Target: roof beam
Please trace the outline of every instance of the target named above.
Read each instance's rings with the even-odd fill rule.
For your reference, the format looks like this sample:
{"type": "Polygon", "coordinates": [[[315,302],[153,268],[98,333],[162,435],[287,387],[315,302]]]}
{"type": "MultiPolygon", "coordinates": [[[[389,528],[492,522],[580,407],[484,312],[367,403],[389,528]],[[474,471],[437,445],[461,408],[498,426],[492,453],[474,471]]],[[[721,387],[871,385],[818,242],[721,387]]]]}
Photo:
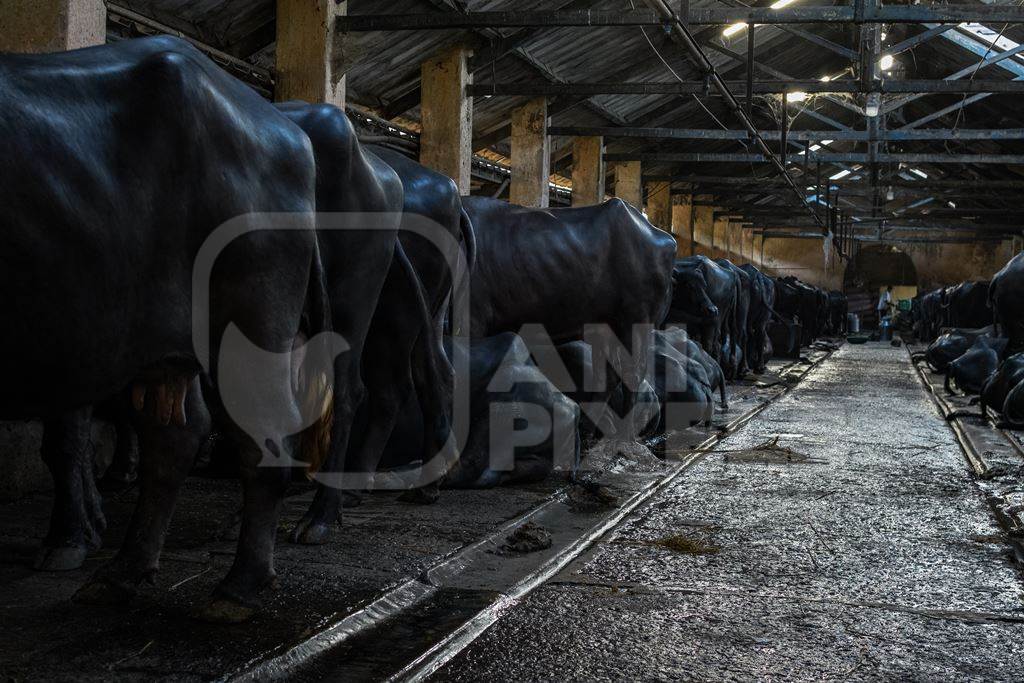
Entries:
{"type": "MultiPolygon", "coordinates": [[[[821,81],[817,79],[794,80],[768,80],[754,81],[752,85],[754,94],[780,94],[799,91],[810,94],[825,93],[850,93],[854,94],[883,93],[968,94],[977,93],[1024,93],[1024,81],[1012,80],[879,80],[866,87],[860,82],[851,80],[821,81]]],[[[508,83],[477,83],[467,86],[468,94],[475,96],[503,96],[526,97],[573,95],[590,97],[600,95],[670,95],[703,94],[707,93],[707,84],[703,81],[568,83],[545,81],[533,81],[508,83]]],[[[731,89],[744,89],[746,81],[727,81],[725,85],[731,89]]]]}
{"type": "MultiPolygon", "coordinates": [[[[615,138],[702,140],[749,140],[749,131],[743,130],[624,127],[576,126],[551,126],[548,130],[549,135],[568,136],[601,136],[615,138]]],[[[1024,140],[1024,128],[1011,129],[952,129],[890,130],[880,131],[877,139],[881,141],[974,140],[1024,140]]],[[[868,132],[856,130],[841,131],[837,130],[789,130],[786,137],[792,141],[819,141],[824,140],[861,142],[870,140],[868,132]]],[[[760,135],[767,140],[781,140],[780,130],[761,130],[760,135]]]]}
{"type": "MultiPolygon", "coordinates": [[[[605,160],[614,162],[633,160],[651,163],[764,163],[773,161],[762,154],[750,153],[639,153],[605,154],[605,160]]],[[[1024,155],[1006,154],[959,154],[937,153],[879,153],[874,161],[886,163],[944,164],[948,163],[969,164],[1024,164],[1024,155]]],[[[862,153],[828,153],[824,154],[811,152],[810,159],[827,163],[870,163],[869,155],[862,153]]]]}
{"type": "MultiPolygon", "coordinates": [[[[882,181],[884,185],[901,188],[930,189],[944,189],[948,188],[961,189],[980,188],[996,190],[1017,190],[1024,189],[1024,180],[1005,180],[933,179],[912,181],[895,178],[889,178],[882,181]]],[[[758,187],[778,187],[784,184],[781,180],[773,177],[751,177],[703,175],[666,175],[650,174],[644,176],[644,181],[667,181],[675,183],[726,185],[749,185],[755,182],[758,187]]],[[[831,185],[840,187],[841,191],[849,187],[870,187],[869,182],[841,179],[830,181],[831,185]]]]}
{"type": "Polygon", "coordinates": [[[781,25],[777,27],[783,31],[831,51],[844,57],[851,60],[856,59],[857,55],[856,51],[834,42],[814,33],[795,28],[785,25],[781,25]]]}
{"type": "MultiPolygon", "coordinates": [[[[987,58],[963,68],[946,77],[944,80],[955,80],[962,79],[966,76],[974,77],[980,70],[1001,62],[1023,52],[1024,52],[1024,43],[1015,47],[996,54],[991,57],[987,58]]],[[[882,113],[889,113],[901,108],[907,104],[925,96],[925,94],[916,94],[886,105],[882,108],[882,113]]]]}
{"type": "MultiPolygon", "coordinates": [[[[853,23],[862,24],[994,22],[1024,23],[1024,8],[1013,5],[954,5],[934,6],[912,5],[893,5],[866,8],[859,17],[854,6],[798,7],[774,10],[769,7],[736,7],[690,8],[686,24],[690,26],[717,26],[743,22],[761,25],[853,23]]],[[[409,30],[413,31],[487,28],[532,28],[630,26],[665,27],[667,23],[662,15],[654,10],[640,10],[629,11],[607,10],[549,11],[497,11],[384,14],[352,14],[338,19],[340,30],[353,32],[409,30]]]]}

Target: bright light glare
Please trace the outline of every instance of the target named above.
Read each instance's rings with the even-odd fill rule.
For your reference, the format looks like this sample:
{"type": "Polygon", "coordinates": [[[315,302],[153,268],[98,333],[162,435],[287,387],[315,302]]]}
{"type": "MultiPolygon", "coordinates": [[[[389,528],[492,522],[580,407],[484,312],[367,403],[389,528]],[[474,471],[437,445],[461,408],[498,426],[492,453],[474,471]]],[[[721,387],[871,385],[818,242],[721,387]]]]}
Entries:
{"type": "Polygon", "coordinates": [[[740,22],[727,26],[723,31],[723,36],[728,37],[734,35],[747,28],[747,24],[740,22]]]}
{"type": "Polygon", "coordinates": [[[823,145],[829,145],[833,143],[835,141],[830,139],[828,140],[822,140],[821,143],[823,145]]]}
{"type": "Polygon", "coordinates": [[[786,94],[786,98],[787,102],[801,102],[805,101],[807,97],[807,93],[800,91],[795,92],[791,92],[786,94]]]}
{"type": "Polygon", "coordinates": [[[830,177],[830,180],[838,180],[850,175],[851,171],[845,169],[841,171],[830,177]]]}
{"type": "Polygon", "coordinates": [[[910,171],[915,174],[922,178],[929,178],[928,174],[921,170],[916,168],[911,168],[910,171]]]}
{"type": "Polygon", "coordinates": [[[892,69],[895,61],[893,55],[883,55],[881,58],[879,63],[882,70],[885,71],[892,69]]]}
{"type": "Polygon", "coordinates": [[[770,6],[771,9],[780,9],[792,3],[795,0],[778,0],[771,5],[770,6]]]}

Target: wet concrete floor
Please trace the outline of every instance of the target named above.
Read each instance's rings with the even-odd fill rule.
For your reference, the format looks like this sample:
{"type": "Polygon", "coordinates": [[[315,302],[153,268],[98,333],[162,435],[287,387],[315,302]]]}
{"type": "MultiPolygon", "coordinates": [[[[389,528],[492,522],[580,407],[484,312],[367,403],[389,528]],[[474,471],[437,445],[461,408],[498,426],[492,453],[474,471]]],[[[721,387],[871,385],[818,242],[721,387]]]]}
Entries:
{"type": "Polygon", "coordinates": [[[902,349],[873,344],[845,347],[673,485],[634,513],[613,533],[520,603],[433,676],[437,680],[929,680],[1024,680],[1024,580],[950,430],[936,412],[902,349]],[[775,437],[801,455],[786,459],[739,452],[775,437]]]}
{"type": "MultiPolygon", "coordinates": [[[[285,533],[308,506],[312,493],[309,485],[296,484],[285,504],[276,554],[280,588],[264,596],[264,608],[250,624],[231,626],[201,624],[190,617],[191,610],[203,602],[233,561],[236,531],[231,522],[239,503],[239,485],[234,479],[188,478],[176,509],[155,586],[141,585],[139,596],[127,605],[103,608],[79,605],[69,599],[88,576],[117,551],[138,495],[137,488],[104,498],[104,510],[109,524],[103,544],[78,571],[58,573],[33,572],[30,565],[46,529],[52,495],[42,492],[0,505],[0,680],[208,680],[229,677],[289,650],[425,572],[453,554],[497,532],[502,526],[548,502],[567,481],[560,474],[538,484],[489,490],[443,491],[439,504],[425,507],[400,503],[392,492],[367,496],[362,506],[345,511],[344,520],[326,545],[313,548],[288,544],[285,533]]],[[[585,458],[587,471],[602,472],[623,485],[640,485],[659,477],[666,464],[634,443],[629,458],[617,455],[618,448],[593,447],[585,458]]],[[[788,383],[788,362],[777,361],[769,377],[730,386],[731,413],[715,418],[726,421],[762,404],[788,383]]],[[[425,606],[411,621],[439,629],[464,611],[478,609],[481,598],[473,591],[451,593],[452,603],[425,606]]],[[[379,647],[380,635],[372,632],[348,648],[372,659],[375,667],[394,658],[394,651],[379,647]]],[[[700,429],[686,436],[687,443],[699,444],[715,431],[700,429]]],[[[405,649],[418,656],[424,633],[408,639],[405,649]]],[[[353,678],[374,678],[375,668],[353,678]]]]}

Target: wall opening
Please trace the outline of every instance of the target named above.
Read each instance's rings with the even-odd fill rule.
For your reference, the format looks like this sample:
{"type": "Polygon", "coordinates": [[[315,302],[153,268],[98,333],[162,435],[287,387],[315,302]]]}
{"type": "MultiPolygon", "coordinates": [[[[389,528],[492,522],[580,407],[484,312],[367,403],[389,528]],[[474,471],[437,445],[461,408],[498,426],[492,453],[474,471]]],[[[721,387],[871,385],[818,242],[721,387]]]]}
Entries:
{"type": "Polygon", "coordinates": [[[850,312],[858,314],[865,326],[878,325],[876,308],[880,292],[890,285],[894,288],[894,300],[909,299],[916,295],[918,286],[918,275],[916,267],[908,254],[896,247],[889,245],[863,245],[848,265],[844,277],[844,291],[849,300],[850,312]]]}

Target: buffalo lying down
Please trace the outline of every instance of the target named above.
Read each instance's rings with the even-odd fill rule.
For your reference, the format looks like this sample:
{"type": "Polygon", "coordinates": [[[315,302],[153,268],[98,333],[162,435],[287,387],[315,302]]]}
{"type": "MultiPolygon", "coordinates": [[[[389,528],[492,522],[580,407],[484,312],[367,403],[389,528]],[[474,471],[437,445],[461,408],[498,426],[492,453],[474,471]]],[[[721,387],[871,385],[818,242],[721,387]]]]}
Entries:
{"type": "MultiPolygon", "coordinates": [[[[980,404],[983,415],[987,415],[988,408],[993,407],[1001,413],[1004,413],[1008,397],[1013,390],[1024,381],[1024,353],[1019,353],[1008,357],[989,378],[982,389],[980,404]]],[[[1021,397],[1018,393],[1011,405],[1011,412],[1017,415],[1022,415],[1024,406],[1018,402],[1021,397]]]]}
{"type": "Polygon", "coordinates": [[[1007,343],[1006,338],[993,338],[986,336],[979,336],[970,348],[960,356],[948,364],[945,385],[946,391],[952,393],[951,385],[955,384],[960,390],[968,394],[979,394],[990,377],[997,371],[1000,361],[1000,354],[1005,350],[1007,343]]]}
{"type": "MultiPolygon", "coordinates": [[[[580,455],[579,424],[580,408],[556,389],[531,360],[530,352],[521,338],[510,332],[489,338],[472,340],[468,348],[461,347],[463,342],[449,338],[446,347],[456,353],[469,352],[470,376],[459,381],[466,381],[470,404],[468,441],[440,484],[448,488],[482,488],[543,480],[556,466],[571,470],[578,464],[580,455]],[[451,349],[457,343],[461,348],[451,349]]],[[[403,410],[384,456],[383,465],[392,468],[405,468],[420,461],[410,461],[410,454],[420,453],[424,432],[419,410],[403,410]]]]}
{"type": "MultiPolygon", "coordinates": [[[[219,393],[277,408],[256,441],[233,423],[223,425],[242,453],[245,496],[242,530],[232,568],[201,615],[211,619],[238,620],[250,616],[258,592],[274,580],[273,551],[279,505],[290,474],[286,468],[257,466],[268,447],[285,457],[293,450],[289,435],[305,424],[301,406],[293,391],[291,354],[310,291],[311,272],[318,272],[313,224],[315,166],[307,137],[266,102],[182,40],[159,37],[52,55],[0,55],[0,139],[0,202],[5,208],[0,266],[0,290],[6,299],[0,314],[0,366],[7,388],[0,400],[0,417],[17,419],[54,415],[97,403],[130,385],[139,416],[140,497],[121,551],[78,594],[83,601],[121,601],[158,569],[160,552],[177,493],[209,424],[197,399],[197,375],[204,360],[219,393]],[[209,287],[209,344],[200,358],[193,344],[193,267],[203,243],[223,222],[251,212],[289,213],[293,230],[265,230],[235,239],[219,253],[209,287]],[[220,376],[233,369],[231,355],[220,356],[225,331],[262,351],[258,395],[247,396],[220,376]]],[[[328,327],[321,307],[310,306],[308,336],[328,327]]],[[[61,439],[81,440],[81,432],[61,434],[61,439]]]]}
{"type": "Polygon", "coordinates": [[[973,329],[955,329],[947,330],[928,346],[924,353],[924,357],[929,366],[937,372],[943,373],[947,372],[949,364],[965,353],[979,337],[990,337],[994,334],[992,327],[973,329]]]}

